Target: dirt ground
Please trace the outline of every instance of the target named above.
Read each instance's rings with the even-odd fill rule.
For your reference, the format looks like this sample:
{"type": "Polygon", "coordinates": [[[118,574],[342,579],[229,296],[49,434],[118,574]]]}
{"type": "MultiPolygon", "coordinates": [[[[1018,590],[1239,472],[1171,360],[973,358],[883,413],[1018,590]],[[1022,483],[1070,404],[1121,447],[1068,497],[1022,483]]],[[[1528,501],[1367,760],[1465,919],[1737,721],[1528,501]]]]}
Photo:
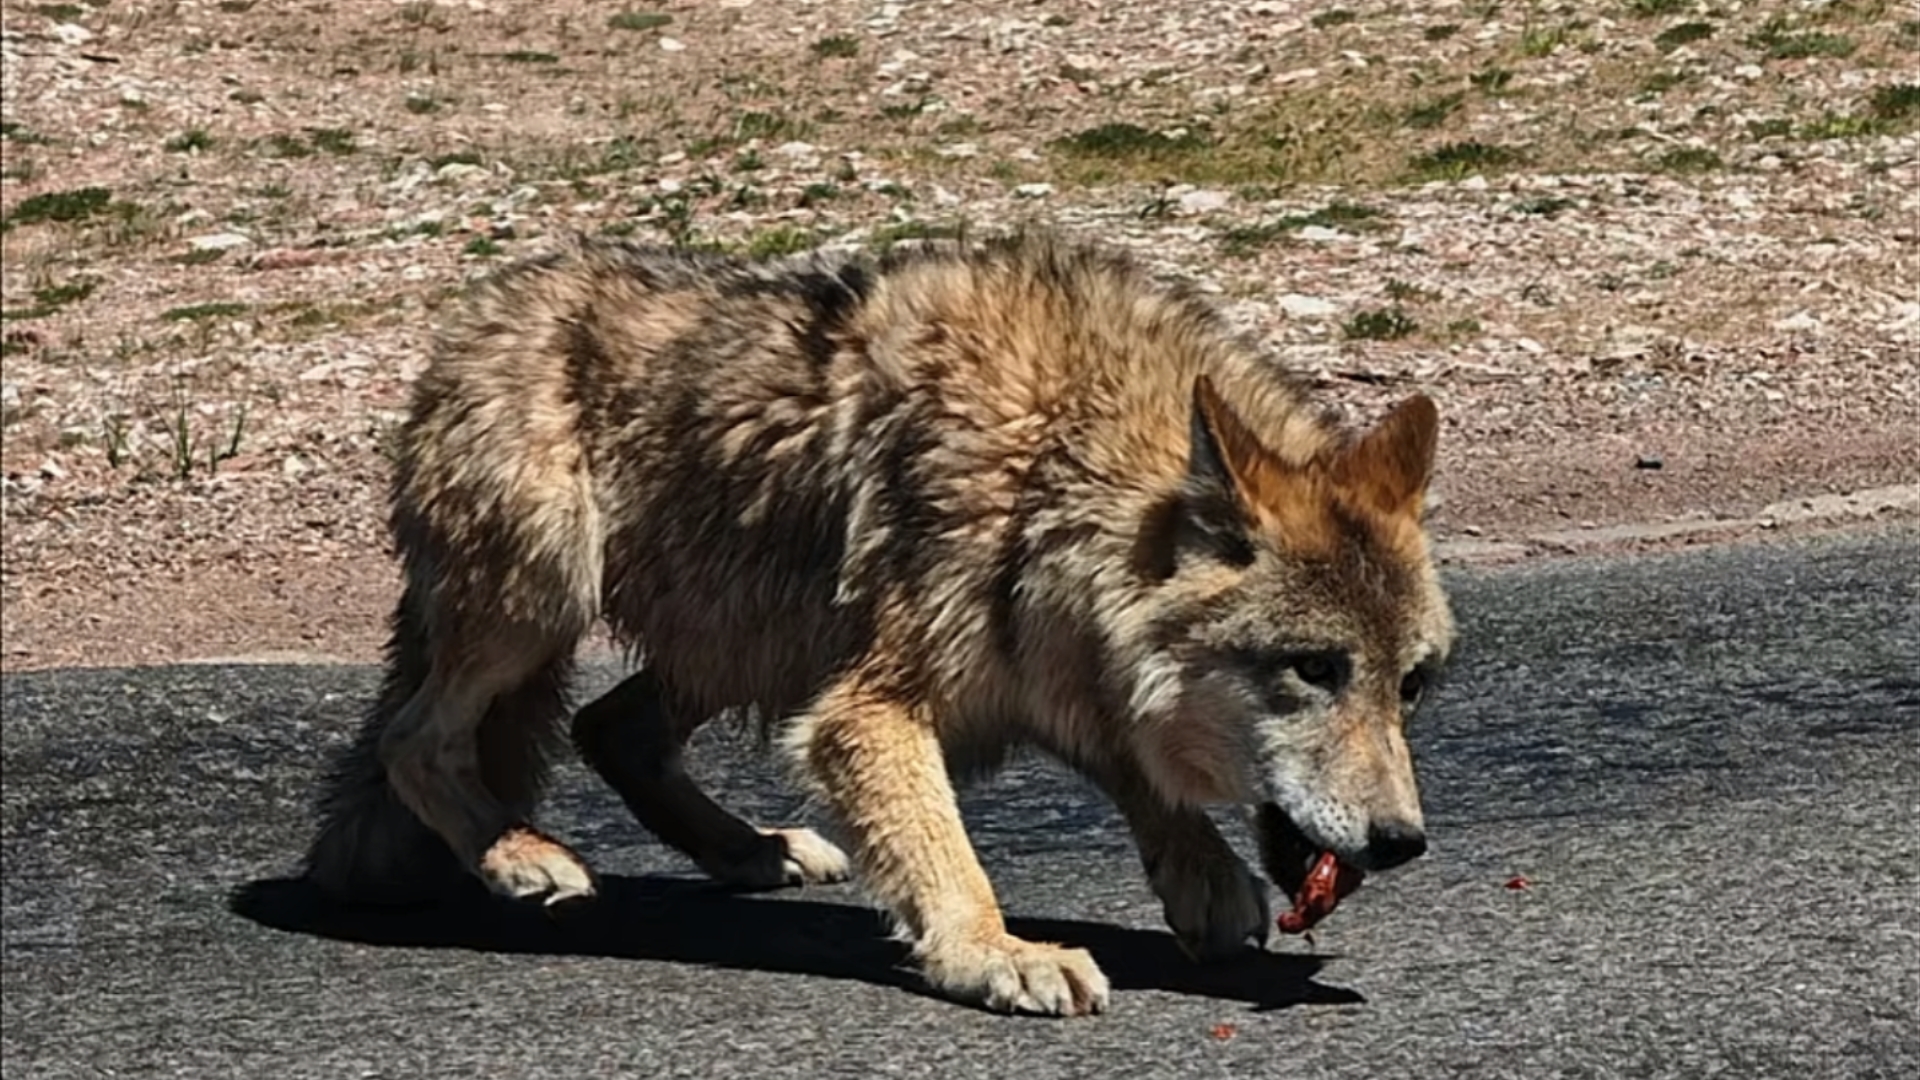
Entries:
{"type": "Polygon", "coordinates": [[[1447,558],[1532,558],[1615,546],[1700,543],[1916,515],[1920,418],[1920,24],[1911,5],[1870,0],[1534,0],[873,2],[311,2],[7,3],[0,37],[4,219],[0,670],[287,654],[375,659],[397,586],[382,530],[386,451],[438,310],[470,279],[568,229],[769,255],[818,244],[874,247],[1034,221],[1132,249],[1161,271],[1200,281],[1233,316],[1362,423],[1415,388],[1434,395],[1444,414],[1436,530],[1447,558]],[[1879,492],[1828,512],[1828,496],[1879,492]]]}

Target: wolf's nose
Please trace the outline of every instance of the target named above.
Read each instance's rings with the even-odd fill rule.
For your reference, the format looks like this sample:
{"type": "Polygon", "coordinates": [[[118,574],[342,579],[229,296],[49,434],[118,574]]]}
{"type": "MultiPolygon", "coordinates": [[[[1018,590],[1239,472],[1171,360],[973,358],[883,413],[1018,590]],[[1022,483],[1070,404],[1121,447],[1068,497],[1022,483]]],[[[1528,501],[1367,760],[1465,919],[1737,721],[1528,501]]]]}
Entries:
{"type": "Polygon", "coordinates": [[[1372,870],[1383,871],[1417,859],[1425,853],[1428,845],[1424,830],[1418,826],[1396,822],[1372,825],[1369,830],[1366,854],[1372,870]]]}

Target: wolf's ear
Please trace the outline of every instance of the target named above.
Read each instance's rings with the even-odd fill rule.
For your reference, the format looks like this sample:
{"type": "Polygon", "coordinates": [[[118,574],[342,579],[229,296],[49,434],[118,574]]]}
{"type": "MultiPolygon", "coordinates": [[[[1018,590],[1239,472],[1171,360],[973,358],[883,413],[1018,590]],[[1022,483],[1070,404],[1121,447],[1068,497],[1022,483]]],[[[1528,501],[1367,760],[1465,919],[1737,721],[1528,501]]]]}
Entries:
{"type": "Polygon", "coordinates": [[[1252,560],[1251,536],[1255,517],[1255,486],[1261,470],[1269,467],[1267,451],[1228,403],[1219,394],[1208,376],[1202,374],[1194,381],[1190,415],[1190,441],[1187,474],[1181,489],[1174,541],[1178,547],[1198,547],[1211,555],[1239,565],[1252,560]]]}
{"type": "Polygon", "coordinates": [[[1438,410],[1432,399],[1418,393],[1397,406],[1388,416],[1334,462],[1333,481],[1379,513],[1419,518],[1433,470],[1438,431],[1438,410]]]}

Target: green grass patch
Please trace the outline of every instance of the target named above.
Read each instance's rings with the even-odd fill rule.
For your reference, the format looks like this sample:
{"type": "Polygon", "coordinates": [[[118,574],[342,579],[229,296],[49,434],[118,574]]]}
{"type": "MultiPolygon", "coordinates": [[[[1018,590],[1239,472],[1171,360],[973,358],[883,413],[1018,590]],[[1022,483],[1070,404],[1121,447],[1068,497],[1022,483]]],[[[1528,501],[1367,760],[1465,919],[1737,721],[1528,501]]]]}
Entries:
{"type": "Polygon", "coordinates": [[[1675,24],[1655,36],[1654,42],[1661,51],[1668,52],[1683,46],[1712,37],[1716,31],[1716,27],[1709,23],[1701,21],[1692,21],[1675,24]]]}
{"type": "Polygon", "coordinates": [[[549,52],[529,50],[515,50],[497,54],[500,60],[510,63],[540,65],[554,65],[560,62],[560,56],[549,52]]]}
{"type": "Polygon", "coordinates": [[[67,3],[37,4],[33,10],[40,15],[59,22],[70,22],[83,18],[87,11],[79,5],[67,3]]]}
{"type": "Polygon", "coordinates": [[[161,313],[160,317],[163,321],[186,322],[193,322],[206,319],[235,317],[244,314],[250,310],[249,305],[242,302],[211,302],[172,308],[161,313]]]}
{"type": "Polygon", "coordinates": [[[44,145],[52,143],[48,137],[35,131],[16,121],[0,121],[0,139],[22,145],[44,145]]]}
{"type": "Polygon", "coordinates": [[[1099,125],[1056,140],[1051,145],[1065,154],[1084,159],[1092,158],[1131,161],[1158,161],[1185,157],[1207,150],[1212,144],[1207,138],[1191,131],[1169,136],[1126,121],[1099,125]]]}
{"type": "Polygon", "coordinates": [[[37,305],[45,308],[56,309],[81,301],[92,295],[98,285],[98,281],[91,278],[77,278],[64,284],[45,286],[35,290],[34,298],[37,305]]]}
{"type": "Polygon", "coordinates": [[[350,130],[335,128],[308,128],[307,133],[310,141],[316,149],[338,156],[351,155],[357,151],[354,134],[350,130]]]}
{"type": "Polygon", "coordinates": [[[1766,58],[1780,60],[1806,59],[1819,57],[1842,58],[1851,56],[1857,50],[1857,43],[1847,35],[1817,31],[1793,32],[1785,18],[1775,17],[1767,21],[1761,28],[1748,38],[1749,45],[1762,51],[1766,58]]]}
{"type": "Polygon", "coordinates": [[[504,247],[490,237],[478,236],[469,240],[462,250],[464,255],[481,258],[491,258],[496,257],[503,253],[504,247]]]}
{"type": "Polygon", "coordinates": [[[1440,126],[1463,105],[1466,95],[1464,91],[1447,94],[1407,110],[1403,119],[1405,126],[1416,129],[1430,129],[1440,126]]]}
{"type": "Polygon", "coordinates": [[[1868,105],[1868,114],[1874,119],[1888,125],[1903,128],[1920,120],[1920,84],[1910,83],[1897,83],[1877,88],[1870,97],[1868,105]]]}
{"type": "Polygon", "coordinates": [[[1720,155],[1710,148],[1698,147],[1676,147],[1663,152],[1656,160],[1657,167],[1664,172],[1677,175],[1688,175],[1717,171],[1725,167],[1720,155]]]}
{"type": "Polygon", "coordinates": [[[1397,303],[1386,307],[1369,309],[1357,312],[1342,324],[1342,335],[1349,340],[1366,340],[1387,341],[1403,339],[1417,332],[1419,328],[1418,322],[1397,303]]]}
{"type": "Polygon", "coordinates": [[[1497,173],[1524,163],[1524,155],[1518,150],[1507,146],[1468,140],[1445,144],[1411,158],[1408,164],[1413,175],[1420,180],[1460,180],[1472,175],[1497,173]]]}
{"type": "Polygon", "coordinates": [[[1884,125],[1870,116],[1848,115],[1829,113],[1816,120],[1803,124],[1798,133],[1800,138],[1810,141],[1840,140],[1872,136],[1882,133],[1884,125]]]}
{"type": "Polygon", "coordinates": [[[1437,42],[1446,40],[1456,35],[1460,28],[1457,24],[1439,24],[1425,28],[1422,34],[1424,40],[1431,42],[1437,42]]]}
{"type": "Polygon", "coordinates": [[[1575,201],[1565,197],[1545,195],[1535,195],[1519,199],[1513,205],[1516,212],[1526,215],[1551,218],[1576,205],[1575,201]]]}
{"type": "Polygon", "coordinates": [[[788,225],[781,225],[755,233],[748,241],[744,248],[745,253],[751,258],[774,258],[807,251],[817,246],[819,239],[812,231],[788,225]]]}
{"type": "Polygon", "coordinates": [[[88,277],[80,277],[63,284],[44,286],[34,290],[34,305],[27,308],[0,311],[0,321],[21,321],[41,318],[54,314],[66,306],[82,301],[92,294],[98,286],[98,280],[88,277]]]}
{"type": "Polygon", "coordinates": [[[607,26],[611,29],[630,31],[644,31],[658,29],[673,23],[673,16],[667,14],[633,11],[629,10],[615,14],[607,19],[607,26]]]}
{"type": "Polygon", "coordinates": [[[1310,25],[1317,29],[1325,29],[1349,24],[1357,20],[1357,16],[1353,11],[1342,8],[1336,8],[1317,13],[1310,18],[1310,25]]]}
{"type": "Polygon", "coordinates": [[[1381,210],[1366,205],[1342,201],[1334,201],[1323,207],[1303,213],[1286,215],[1266,222],[1232,227],[1222,231],[1218,239],[1222,252],[1230,256],[1243,257],[1309,227],[1337,228],[1349,231],[1373,231],[1383,227],[1381,210]]]}
{"type": "Polygon", "coordinates": [[[1489,94],[1497,94],[1503,91],[1511,81],[1513,74],[1511,70],[1495,66],[1490,66],[1469,75],[1469,83],[1476,89],[1489,94]]]}
{"type": "Polygon", "coordinates": [[[860,40],[852,35],[839,34],[820,38],[812,43],[811,50],[816,56],[823,59],[842,58],[852,58],[858,55],[860,48],[860,40]]]}
{"type": "Polygon", "coordinates": [[[22,200],[2,219],[7,226],[48,222],[69,223],[86,220],[107,210],[112,201],[111,189],[102,187],[86,187],[65,191],[41,193],[22,200]]]}
{"type": "Polygon", "coordinates": [[[867,243],[870,248],[877,251],[884,251],[904,241],[957,240],[965,238],[967,231],[964,223],[949,224],[910,220],[878,226],[869,235],[867,243]]]}

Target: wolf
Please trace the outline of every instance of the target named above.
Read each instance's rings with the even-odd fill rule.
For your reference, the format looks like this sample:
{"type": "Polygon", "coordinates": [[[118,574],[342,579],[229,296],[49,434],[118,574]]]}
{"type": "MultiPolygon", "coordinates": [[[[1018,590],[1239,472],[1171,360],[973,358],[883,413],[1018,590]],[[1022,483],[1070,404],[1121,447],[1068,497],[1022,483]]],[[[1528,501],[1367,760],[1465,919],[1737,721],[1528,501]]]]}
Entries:
{"type": "Polygon", "coordinates": [[[1439,420],[1431,398],[1412,394],[1368,430],[1350,429],[1198,294],[1113,250],[1034,229],[858,256],[821,250],[763,260],[574,236],[481,280],[441,327],[398,439],[388,522],[403,577],[379,695],[327,777],[305,873],[343,902],[412,903],[475,877],[497,894],[555,906],[590,900],[597,878],[583,857],[530,822],[555,757],[570,743],[644,827],[718,881],[749,890],[857,878],[892,917],[935,993],[991,1010],[1070,1016],[1107,1010],[1110,984],[1087,950],[1012,936],[957,810],[955,792],[1025,746],[1053,755],[1088,779],[1122,814],[1168,925],[1191,956],[1210,961],[1268,941],[1267,886],[1225,840],[1209,809],[1247,809],[1273,884],[1296,889],[1318,853],[1373,873],[1419,858],[1427,844],[1406,727],[1454,648],[1454,621],[1430,555],[1425,519],[1439,420]],[[696,728],[721,714],[756,717],[840,843],[807,828],[751,824],[714,802],[687,774],[682,751],[696,728]],[[634,673],[567,720],[575,646],[599,624],[632,653],[634,673]]]}

